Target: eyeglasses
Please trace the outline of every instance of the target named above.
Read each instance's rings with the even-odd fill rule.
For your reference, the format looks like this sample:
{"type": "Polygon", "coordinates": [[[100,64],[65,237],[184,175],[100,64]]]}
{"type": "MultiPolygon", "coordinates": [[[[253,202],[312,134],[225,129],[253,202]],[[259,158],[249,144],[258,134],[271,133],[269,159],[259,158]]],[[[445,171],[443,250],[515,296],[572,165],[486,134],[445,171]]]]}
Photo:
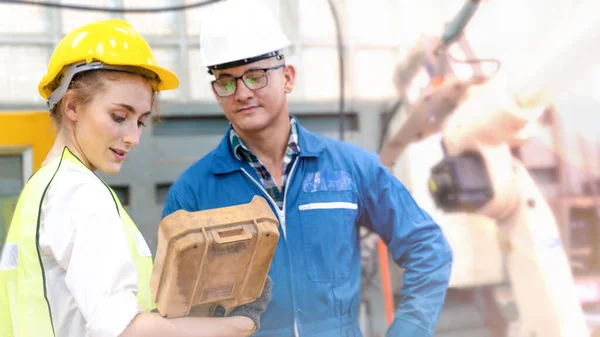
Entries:
{"type": "Polygon", "coordinates": [[[238,79],[241,79],[246,87],[251,90],[256,90],[264,88],[268,85],[268,80],[267,71],[281,68],[286,65],[278,65],[270,68],[254,69],[248,71],[241,76],[237,77],[229,75],[225,75],[211,82],[214,92],[220,97],[228,97],[236,93],[238,79]]]}

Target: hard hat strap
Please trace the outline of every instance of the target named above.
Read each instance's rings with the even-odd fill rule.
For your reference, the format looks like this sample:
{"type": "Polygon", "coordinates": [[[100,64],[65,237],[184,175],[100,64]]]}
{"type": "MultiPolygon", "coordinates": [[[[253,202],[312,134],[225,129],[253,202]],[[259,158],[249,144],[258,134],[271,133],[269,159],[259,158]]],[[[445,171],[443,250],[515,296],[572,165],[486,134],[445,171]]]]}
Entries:
{"type": "Polygon", "coordinates": [[[262,60],[268,58],[275,57],[279,60],[283,59],[283,54],[281,54],[279,50],[252,57],[215,65],[209,66],[208,65],[209,73],[212,74],[212,70],[223,69],[231,68],[251,63],[262,60]]]}
{"type": "Polygon", "coordinates": [[[134,66],[109,65],[98,61],[89,62],[83,61],[82,62],[71,64],[64,72],[60,78],[60,84],[52,93],[49,97],[47,102],[50,112],[54,107],[66,93],[73,78],[76,74],[87,71],[100,69],[127,72],[141,75],[159,83],[160,79],[157,74],[147,69],[134,66]]]}

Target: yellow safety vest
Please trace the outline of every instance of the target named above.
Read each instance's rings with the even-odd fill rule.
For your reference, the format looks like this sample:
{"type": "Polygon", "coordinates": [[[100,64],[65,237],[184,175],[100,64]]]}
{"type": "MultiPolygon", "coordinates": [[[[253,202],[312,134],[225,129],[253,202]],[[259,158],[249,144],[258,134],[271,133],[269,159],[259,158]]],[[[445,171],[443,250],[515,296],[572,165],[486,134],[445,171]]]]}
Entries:
{"type": "MultiPolygon", "coordinates": [[[[55,175],[60,170],[62,161],[70,161],[88,169],[66,146],[61,156],[39,169],[27,182],[19,198],[7,237],[0,263],[0,337],[44,337],[55,336],[50,311],[50,306],[46,296],[46,283],[39,247],[40,212],[45,194],[55,175]]],[[[112,189],[106,186],[111,192],[127,236],[128,247],[137,270],[139,291],[137,298],[144,311],[150,311],[156,307],[149,288],[149,282],[152,271],[152,256],[140,256],[137,249],[136,238],[140,240],[141,236],[138,229],[126,212],[112,189]]]]}

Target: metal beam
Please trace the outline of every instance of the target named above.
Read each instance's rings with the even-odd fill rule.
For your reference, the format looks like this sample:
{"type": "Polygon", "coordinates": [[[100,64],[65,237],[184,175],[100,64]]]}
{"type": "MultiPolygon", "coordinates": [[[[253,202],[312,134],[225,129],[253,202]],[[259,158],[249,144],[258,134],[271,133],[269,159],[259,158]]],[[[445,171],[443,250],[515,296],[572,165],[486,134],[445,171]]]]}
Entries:
{"type": "Polygon", "coordinates": [[[52,46],[54,42],[50,36],[36,35],[0,35],[0,46],[10,45],[15,46],[29,45],[36,46],[40,45],[45,46],[52,46]]]}

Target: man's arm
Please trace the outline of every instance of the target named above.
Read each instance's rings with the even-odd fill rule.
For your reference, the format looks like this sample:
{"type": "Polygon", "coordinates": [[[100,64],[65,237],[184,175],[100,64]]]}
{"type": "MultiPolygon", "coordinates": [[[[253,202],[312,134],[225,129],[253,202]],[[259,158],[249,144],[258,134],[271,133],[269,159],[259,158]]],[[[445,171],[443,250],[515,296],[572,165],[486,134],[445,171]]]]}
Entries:
{"type": "Polygon", "coordinates": [[[398,180],[372,156],[367,163],[361,162],[362,172],[360,188],[361,197],[360,224],[379,234],[387,246],[395,261],[399,266],[405,269],[401,294],[402,300],[396,311],[394,320],[388,332],[388,336],[425,337],[433,336],[435,327],[444,302],[450,276],[453,256],[452,251],[441,229],[425,211],[420,208],[402,183],[398,180]]]}

